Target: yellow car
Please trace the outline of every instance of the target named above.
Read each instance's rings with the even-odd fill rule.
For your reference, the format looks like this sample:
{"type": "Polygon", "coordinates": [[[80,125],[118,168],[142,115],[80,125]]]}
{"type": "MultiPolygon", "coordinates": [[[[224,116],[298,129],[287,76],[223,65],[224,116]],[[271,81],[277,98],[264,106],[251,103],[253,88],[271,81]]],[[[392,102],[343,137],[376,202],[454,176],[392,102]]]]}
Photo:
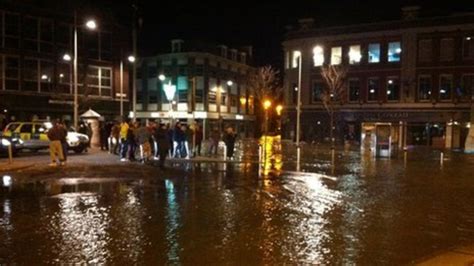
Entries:
{"type": "MultiPolygon", "coordinates": [[[[49,140],[47,136],[47,132],[53,126],[51,122],[13,122],[7,125],[2,135],[8,137],[15,137],[20,138],[23,142],[23,149],[27,149],[32,151],[36,151],[49,148],[49,140]]],[[[77,153],[81,153],[86,149],[88,145],[89,139],[87,135],[82,134],[72,131],[68,131],[66,140],[68,144],[68,149],[75,151],[77,153]]]]}

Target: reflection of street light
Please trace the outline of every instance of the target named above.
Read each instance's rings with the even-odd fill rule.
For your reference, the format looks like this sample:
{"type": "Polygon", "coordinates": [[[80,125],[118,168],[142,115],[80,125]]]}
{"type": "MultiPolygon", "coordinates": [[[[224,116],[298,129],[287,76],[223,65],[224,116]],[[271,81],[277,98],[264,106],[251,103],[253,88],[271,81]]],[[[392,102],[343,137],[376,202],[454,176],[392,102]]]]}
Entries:
{"type": "Polygon", "coordinates": [[[264,100],[263,105],[265,112],[265,123],[264,142],[264,157],[263,155],[264,161],[264,171],[266,168],[266,160],[267,162],[266,154],[267,144],[268,126],[268,110],[271,106],[272,105],[271,101],[267,99],[268,100],[264,100]]]}
{"type": "Polygon", "coordinates": [[[265,100],[263,104],[264,105],[264,109],[267,110],[271,107],[271,101],[269,100],[265,100]]]}
{"type": "Polygon", "coordinates": [[[282,105],[277,105],[276,110],[278,116],[280,116],[282,111],[283,107],[282,105]]]}

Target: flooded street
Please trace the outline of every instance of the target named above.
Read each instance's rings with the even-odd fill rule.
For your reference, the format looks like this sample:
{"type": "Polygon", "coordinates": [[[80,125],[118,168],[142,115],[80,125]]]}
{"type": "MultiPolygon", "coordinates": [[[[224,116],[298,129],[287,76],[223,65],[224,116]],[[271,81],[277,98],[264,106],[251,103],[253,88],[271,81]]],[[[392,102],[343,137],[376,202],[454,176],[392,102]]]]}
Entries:
{"type": "Polygon", "coordinates": [[[274,169],[266,178],[258,177],[256,165],[244,162],[250,157],[243,157],[244,163],[234,164],[205,163],[181,164],[187,170],[186,174],[164,178],[158,173],[147,178],[121,177],[88,178],[83,171],[79,177],[72,172],[61,178],[47,178],[31,182],[15,182],[15,176],[4,176],[0,183],[0,263],[35,264],[73,263],[148,264],[300,264],[308,263],[337,264],[374,264],[393,265],[414,263],[425,257],[452,247],[474,243],[474,156],[457,153],[446,154],[441,164],[439,151],[427,150],[413,150],[390,159],[363,158],[357,150],[337,151],[333,156],[328,149],[307,146],[304,151],[301,169],[309,173],[295,173],[294,153],[290,147],[284,147],[285,154],[268,154],[268,169],[274,169]]]}

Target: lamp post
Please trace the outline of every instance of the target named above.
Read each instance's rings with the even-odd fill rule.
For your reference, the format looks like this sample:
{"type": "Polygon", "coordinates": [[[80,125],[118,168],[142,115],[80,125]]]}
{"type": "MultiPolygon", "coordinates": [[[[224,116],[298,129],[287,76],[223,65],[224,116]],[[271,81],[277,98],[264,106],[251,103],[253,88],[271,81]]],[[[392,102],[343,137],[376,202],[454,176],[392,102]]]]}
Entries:
{"type": "Polygon", "coordinates": [[[270,100],[269,101],[268,99],[263,102],[263,105],[265,113],[265,118],[264,143],[264,150],[263,148],[264,153],[263,157],[264,163],[264,173],[266,173],[266,164],[267,160],[266,156],[267,144],[268,124],[268,111],[270,108],[272,104],[270,100]]]}
{"type": "MultiPolygon", "coordinates": [[[[121,59],[120,64],[120,91],[119,95],[120,99],[120,117],[123,118],[124,114],[123,102],[124,98],[123,85],[123,75],[124,77],[123,70],[123,59],[121,59]]],[[[130,54],[127,58],[128,62],[131,63],[135,63],[136,60],[135,56],[131,55],[130,54]]]]}
{"type": "Polygon", "coordinates": [[[278,120],[278,131],[282,130],[281,129],[281,115],[283,108],[284,107],[280,104],[276,106],[276,111],[279,119],[278,120]]]}
{"type": "MultiPolygon", "coordinates": [[[[77,13],[78,12],[74,11],[74,54],[72,58],[69,54],[63,54],[63,60],[68,61],[73,60],[73,80],[74,94],[73,121],[74,127],[77,131],[78,125],[78,72],[78,34],[77,13]]],[[[90,30],[94,30],[97,28],[97,24],[94,19],[86,20],[85,27],[90,30]]]]}
{"type": "Polygon", "coordinates": [[[169,80],[168,84],[165,84],[164,81],[166,80],[166,76],[162,74],[159,75],[159,80],[162,81],[163,85],[163,89],[166,97],[169,102],[170,123],[171,126],[173,121],[170,121],[173,119],[172,115],[173,109],[173,100],[175,96],[176,90],[176,85],[172,85],[171,80],[169,80]]]}
{"type": "Polygon", "coordinates": [[[300,53],[298,60],[298,84],[297,105],[297,123],[296,136],[297,156],[297,164],[296,171],[300,171],[300,126],[301,106],[301,90],[302,80],[301,82],[302,74],[302,54],[300,53]]]}

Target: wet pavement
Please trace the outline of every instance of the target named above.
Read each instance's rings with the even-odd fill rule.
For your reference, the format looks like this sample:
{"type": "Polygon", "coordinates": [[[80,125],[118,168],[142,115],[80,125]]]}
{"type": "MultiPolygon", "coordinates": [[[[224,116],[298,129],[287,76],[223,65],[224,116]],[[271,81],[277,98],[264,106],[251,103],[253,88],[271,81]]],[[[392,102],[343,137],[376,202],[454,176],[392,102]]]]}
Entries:
{"type": "MultiPolygon", "coordinates": [[[[238,154],[237,163],[197,162],[175,161],[170,166],[178,170],[159,171],[154,166],[134,164],[117,164],[111,159],[110,164],[78,164],[56,169],[42,168],[4,174],[0,182],[0,263],[35,264],[75,263],[146,264],[306,264],[371,264],[393,265],[419,263],[439,254],[447,254],[456,248],[474,244],[474,156],[457,153],[445,153],[441,162],[440,150],[414,149],[390,159],[375,159],[362,156],[357,149],[331,151],[321,146],[304,145],[300,174],[295,172],[294,147],[275,143],[268,150],[265,162],[267,177],[258,177],[256,143],[241,145],[245,152],[238,154]]],[[[473,259],[467,252],[466,261],[473,259]]]]}

